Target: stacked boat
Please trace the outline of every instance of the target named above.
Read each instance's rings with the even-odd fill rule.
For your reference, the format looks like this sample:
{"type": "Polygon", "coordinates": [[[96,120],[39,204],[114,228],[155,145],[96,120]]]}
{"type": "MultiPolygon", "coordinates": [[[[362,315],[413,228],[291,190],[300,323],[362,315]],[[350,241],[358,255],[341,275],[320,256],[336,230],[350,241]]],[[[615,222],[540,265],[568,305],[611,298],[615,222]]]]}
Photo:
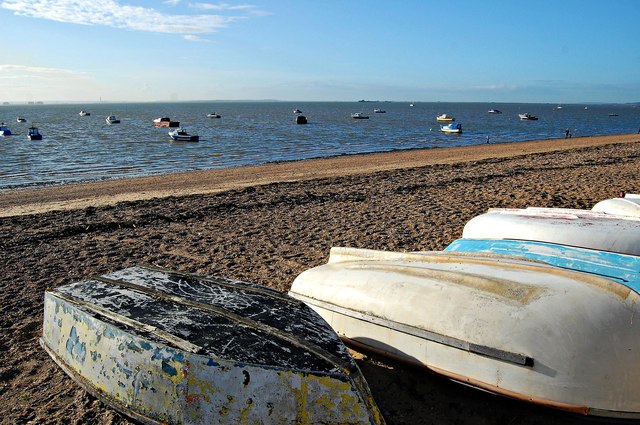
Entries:
{"type": "Polygon", "coordinates": [[[585,415],[640,419],[640,294],[640,217],[632,205],[640,205],[638,194],[600,202],[593,210],[545,208],[493,209],[467,222],[460,238],[443,250],[406,253],[333,247],[327,263],[301,273],[287,295],[253,284],[150,267],[134,267],[57,288],[45,294],[42,346],[75,381],[112,407],[140,421],[154,423],[307,423],[376,424],[384,422],[365,380],[343,342],[434,371],[462,383],[517,399],[585,415]]]}
{"type": "Polygon", "coordinates": [[[306,303],[320,314],[347,343],[435,371],[465,384],[514,398],[587,415],[640,419],[640,365],[637,360],[640,346],[640,217],[626,213],[629,203],[640,205],[640,199],[632,195],[607,202],[596,211],[540,208],[514,210],[496,209],[474,218],[465,226],[462,237],[441,252],[402,253],[335,247],[331,249],[328,263],[303,272],[294,282],[288,294],[306,303]]]}

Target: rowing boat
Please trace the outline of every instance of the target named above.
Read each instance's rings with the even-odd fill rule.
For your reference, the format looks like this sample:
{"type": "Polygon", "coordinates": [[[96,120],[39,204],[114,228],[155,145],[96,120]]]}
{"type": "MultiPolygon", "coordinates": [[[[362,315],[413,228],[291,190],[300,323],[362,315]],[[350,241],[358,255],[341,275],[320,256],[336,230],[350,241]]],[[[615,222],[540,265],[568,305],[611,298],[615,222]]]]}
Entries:
{"type": "Polygon", "coordinates": [[[328,263],[303,272],[294,281],[289,294],[314,308],[347,343],[438,372],[455,380],[487,391],[542,405],[588,415],[611,417],[640,418],[640,364],[637,360],[640,344],[640,296],[634,290],[613,280],[592,274],[565,269],[529,259],[482,253],[434,252],[401,253],[333,247],[328,263]]]}
{"type": "Polygon", "coordinates": [[[640,217],[613,215],[598,211],[575,209],[547,208],[536,208],[530,207],[523,209],[514,209],[502,208],[490,209],[485,213],[475,217],[466,223],[463,230],[462,237],[466,239],[511,239],[555,243],[570,246],[635,255],[640,255],[640,217]]]}
{"type": "Polygon", "coordinates": [[[133,267],[50,290],[45,293],[42,346],[66,373],[89,392],[120,412],[145,423],[196,424],[214,423],[311,424],[323,423],[368,424],[384,423],[359,368],[342,342],[324,320],[298,300],[259,285],[219,278],[205,277],[150,267],[133,267]]]}
{"type": "Polygon", "coordinates": [[[603,212],[609,214],[631,216],[640,218],[640,194],[627,194],[623,197],[607,199],[599,202],[591,209],[595,211],[603,212]]]}

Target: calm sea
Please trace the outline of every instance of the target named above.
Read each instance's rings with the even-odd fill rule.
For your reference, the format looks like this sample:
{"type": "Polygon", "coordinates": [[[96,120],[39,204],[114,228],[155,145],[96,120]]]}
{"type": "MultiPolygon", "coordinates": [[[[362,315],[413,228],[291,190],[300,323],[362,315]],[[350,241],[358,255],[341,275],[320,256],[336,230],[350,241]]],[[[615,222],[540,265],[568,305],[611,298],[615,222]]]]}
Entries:
{"type": "Polygon", "coordinates": [[[14,135],[0,139],[0,191],[16,188],[220,168],[359,153],[483,144],[489,138],[492,143],[558,138],[564,143],[564,133],[567,128],[576,136],[636,133],[640,125],[640,108],[629,105],[565,105],[535,104],[442,103],[372,102],[190,102],[186,103],[127,103],[0,105],[0,121],[8,125],[14,135]],[[154,118],[166,116],[180,123],[188,132],[200,135],[199,143],[171,142],[166,128],[155,128],[152,123],[154,118]],[[441,133],[435,118],[440,112],[450,114],[464,127],[461,135],[441,133]],[[27,128],[34,123],[44,136],[43,141],[28,141],[27,128]],[[296,125],[294,109],[300,109],[308,119],[307,125],[296,125]],[[517,114],[526,112],[539,116],[539,121],[521,121],[517,114]],[[107,125],[104,118],[112,113],[121,119],[121,124],[107,125]],[[361,111],[371,118],[364,120],[354,120],[349,115],[361,111]],[[207,114],[216,111],[221,119],[208,118],[207,114]],[[85,109],[92,115],[81,117],[78,112],[85,109]],[[503,114],[488,114],[491,108],[500,110],[503,114]],[[24,117],[28,122],[18,123],[16,117],[24,117]],[[378,107],[387,113],[373,113],[378,107]]]}

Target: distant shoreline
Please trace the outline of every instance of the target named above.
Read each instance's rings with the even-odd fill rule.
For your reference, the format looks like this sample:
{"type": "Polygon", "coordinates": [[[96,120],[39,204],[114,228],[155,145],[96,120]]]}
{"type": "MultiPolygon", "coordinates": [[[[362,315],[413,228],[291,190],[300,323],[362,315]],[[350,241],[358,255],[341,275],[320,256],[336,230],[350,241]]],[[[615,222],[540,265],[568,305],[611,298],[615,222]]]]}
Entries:
{"type": "Polygon", "coordinates": [[[374,173],[382,171],[475,161],[583,148],[618,143],[640,143],[640,134],[619,135],[579,137],[568,139],[551,139],[458,147],[404,150],[382,153],[344,155],[327,158],[281,162],[241,167],[139,177],[84,183],[78,183],[30,189],[18,189],[0,192],[0,217],[40,213],[53,210],[70,210],[96,206],[112,205],[118,202],[201,194],[209,194],[274,183],[312,180],[332,177],[374,173]]]}

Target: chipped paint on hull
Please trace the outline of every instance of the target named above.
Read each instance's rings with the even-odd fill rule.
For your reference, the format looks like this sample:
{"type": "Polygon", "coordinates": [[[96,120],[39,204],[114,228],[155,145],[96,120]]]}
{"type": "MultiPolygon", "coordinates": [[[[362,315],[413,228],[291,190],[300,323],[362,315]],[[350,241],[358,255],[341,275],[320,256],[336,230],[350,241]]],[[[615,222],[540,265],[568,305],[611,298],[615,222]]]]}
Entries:
{"type": "Polygon", "coordinates": [[[53,358],[78,382],[112,406],[126,414],[144,422],[156,423],[189,424],[217,423],[224,424],[314,424],[318,423],[361,424],[384,423],[359,369],[323,371],[247,363],[206,353],[185,351],[158,340],[155,336],[114,321],[69,301],[53,290],[45,294],[43,334],[40,342],[53,358]]]}
{"type": "Polygon", "coordinates": [[[548,243],[516,240],[486,239],[458,239],[449,245],[444,251],[451,252],[483,253],[527,258],[567,269],[583,272],[613,280],[635,291],[640,293],[640,257],[636,256],[548,243]]]}
{"type": "Polygon", "coordinates": [[[305,271],[294,280],[290,294],[312,306],[345,340],[418,366],[425,367],[465,383],[511,397],[585,414],[613,417],[640,418],[640,363],[636,360],[640,349],[640,296],[634,291],[610,279],[564,269],[525,259],[495,255],[445,252],[396,253],[333,247],[328,264],[305,271]],[[475,279],[484,283],[474,285],[468,282],[475,279]],[[502,293],[501,282],[507,282],[502,293]]]}

